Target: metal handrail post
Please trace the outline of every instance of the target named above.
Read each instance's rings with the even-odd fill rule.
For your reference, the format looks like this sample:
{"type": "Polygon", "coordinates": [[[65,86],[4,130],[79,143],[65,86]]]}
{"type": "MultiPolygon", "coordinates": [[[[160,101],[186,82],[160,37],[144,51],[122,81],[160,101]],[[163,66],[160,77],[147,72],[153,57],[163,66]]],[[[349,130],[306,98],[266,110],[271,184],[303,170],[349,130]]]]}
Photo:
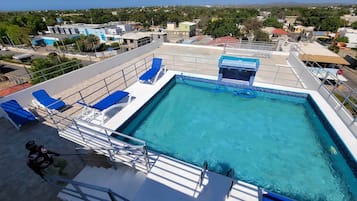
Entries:
{"type": "Polygon", "coordinates": [[[111,201],[117,201],[111,190],[109,189],[108,193],[107,191],[109,197],[111,201]]]}
{"type": "Polygon", "coordinates": [[[107,90],[108,96],[110,93],[106,80],[106,78],[103,79],[103,80],[105,84],[105,86],[107,90]]]}
{"type": "Polygon", "coordinates": [[[60,130],[59,126],[58,126],[56,121],[55,120],[53,116],[53,114],[50,109],[46,108],[45,109],[48,114],[48,115],[53,122],[57,129],[58,130],[60,130]]]}
{"type": "Polygon", "coordinates": [[[137,79],[138,78],[137,65],[135,62],[134,67],[136,75],[137,79]]]}
{"type": "Polygon", "coordinates": [[[208,162],[205,160],[203,164],[203,167],[200,174],[199,182],[199,186],[201,187],[203,183],[204,175],[205,177],[205,172],[207,171],[208,167],[208,162]]]}
{"type": "Polygon", "coordinates": [[[122,70],[122,74],[124,81],[126,89],[128,87],[127,82],[125,76],[124,70],[122,70]]]}
{"type": "Polygon", "coordinates": [[[232,180],[230,186],[226,195],[226,199],[228,199],[230,197],[232,189],[233,189],[234,184],[234,180],[232,180]]]}
{"type": "Polygon", "coordinates": [[[145,160],[147,171],[148,174],[150,170],[150,163],[148,155],[148,150],[147,152],[146,144],[143,148],[145,157],[145,160]]]}
{"type": "Polygon", "coordinates": [[[82,94],[81,91],[78,91],[79,94],[83,103],[86,104],[82,94]]]}
{"type": "Polygon", "coordinates": [[[47,79],[44,75],[43,71],[40,72],[43,79],[47,80],[47,79]]]}
{"type": "Polygon", "coordinates": [[[227,193],[226,198],[229,198],[234,185],[234,181],[235,183],[234,178],[235,173],[234,169],[231,168],[231,170],[230,168],[226,174],[226,176],[230,177],[231,179],[231,184],[229,188],[227,193]]]}
{"type": "Polygon", "coordinates": [[[110,147],[113,147],[113,145],[110,139],[110,135],[109,135],[107,130],[106,129],[104,130],[108,141],[110,147]]]}
{"type": "Polygon", "coordinates": [[[78,185],[71,183],[71,184],[76,190],[80,195],[82,199],[83,197],[83,200],[89,201],[88,197],[85,195],[78,185]]]}
{"type": "Polygon", "coordinates": [[[73,120],[72,120],[75,126],[81,137],[83,142],[86,144],[87,144],[87,143],[84,137],[82,132],[79,127],[76,121],[75,120],[74,118],[73,120]]]}
{"type": "Polygon", "coordinates": [[[258,189],[258,200],[261,201],[263,200],[263,189],[260,187],[258,187],[257,191],[258,189]]]}

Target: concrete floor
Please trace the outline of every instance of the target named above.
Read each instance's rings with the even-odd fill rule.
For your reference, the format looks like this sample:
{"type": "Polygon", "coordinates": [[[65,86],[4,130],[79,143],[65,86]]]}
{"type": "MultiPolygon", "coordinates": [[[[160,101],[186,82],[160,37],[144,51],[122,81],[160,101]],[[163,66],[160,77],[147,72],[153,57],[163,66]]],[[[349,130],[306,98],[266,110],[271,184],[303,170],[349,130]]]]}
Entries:
{"type": "MultiPolygon", "coordinates": [[[[58,136],[57,130],[39,122],[26,125],[18,132],[6,119],[2,118],[0,121],[0,157],[1,155],[0,162],[0,200],[3,201],[35,201],[41,201],[58,200],[56,196],[60,189],[50,185],[42,180],[37,174],[33,173],[31,169],[27,167],[26,163],[28,151],[25,149],[25,145],[28,140],[35,140],[38,144],[42,144],[49,149],[63,154],[70,153],[75,153],[74,149],[77,145],[58,136]]],[[[68,178],[73,178],[83,167],[83,163],[78,156],[62,156],[67,160],[68,165],[65,169],[68,178]]]]}

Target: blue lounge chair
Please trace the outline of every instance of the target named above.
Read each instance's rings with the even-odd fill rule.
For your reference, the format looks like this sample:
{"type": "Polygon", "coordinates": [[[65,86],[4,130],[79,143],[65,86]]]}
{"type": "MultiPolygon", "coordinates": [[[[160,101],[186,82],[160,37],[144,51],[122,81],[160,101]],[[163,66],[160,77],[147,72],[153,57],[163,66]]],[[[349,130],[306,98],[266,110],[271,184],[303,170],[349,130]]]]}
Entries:
{"type": "Polygon", "coordinates": [[[162,59],[160,58],[153,58],[152,64],[151,68],[144,73],[144,74],[139,77],[139,81],[144,82],[152,83],[156,82],[156,81],[162,70],[166,71],[163,69],[161,63],[162,65],[162,59]]]}
{"type": "Polygon", "coordinates": [[[22,106],[15,100],[10,100],[3,103],[1,103],[1,107],[4,112],[5,117],[15,126],[17,130],[19,130],[21,126],[28,122],[35,121],[36,119],[36,117],[30,112],[22,108],[22,106]]]}
{"type": "Polygon", "coordinates": [[[65,107],[66,105],[62,100],[53,98],[44,90],[42,89],[39,90],[32,93],[32,94],[35,98],[33,101],[34,105],[41,106],[39,107],[46,108],[52,110],[58,110],[65,107]]]}
{"type": "Polygon", "coordinates": [[[106,97],[95,104],[93,105],[89,105],[83,102],[79,101],[76,102],[86,107],[84,109],[82,112],[82,116],[87,117],[92,116],[93,119],[96,115],[100,115],[102,117],[101,121],[102,125],[104,123],[104,119],[108,111],[109,111],[115,108],[122,107],[126,104],[130,102],[131,102],[131,97],[128,92],[127,92],[119,90],[112,93],[106,97]],[[126,97],[128,97],[128,101],[124,103],[118,103],[126,97]]]}

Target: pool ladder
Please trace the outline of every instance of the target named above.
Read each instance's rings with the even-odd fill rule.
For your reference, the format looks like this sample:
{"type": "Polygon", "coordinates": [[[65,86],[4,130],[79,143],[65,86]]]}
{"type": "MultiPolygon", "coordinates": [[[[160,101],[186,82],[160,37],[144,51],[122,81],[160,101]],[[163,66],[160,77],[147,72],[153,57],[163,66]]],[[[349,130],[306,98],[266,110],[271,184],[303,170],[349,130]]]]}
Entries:
{"type": "Polygon", "coordinates": [[[199,186],[201,187],[202,186],[204,177],[206,172],[208,168],[208,162],[206,161],[204,161],[200,176],[199,181],[199,186]]]}
{"type": "Polygon", "coordinates": [[[226,195],[226,199],[227,199],[229,198],[235,182],[234,178],[235,174],[235,172],[233,168],[232,168],[228,170],[226,174],[226,176],[231,178],[231,182],[230,186],[226,195]]]}

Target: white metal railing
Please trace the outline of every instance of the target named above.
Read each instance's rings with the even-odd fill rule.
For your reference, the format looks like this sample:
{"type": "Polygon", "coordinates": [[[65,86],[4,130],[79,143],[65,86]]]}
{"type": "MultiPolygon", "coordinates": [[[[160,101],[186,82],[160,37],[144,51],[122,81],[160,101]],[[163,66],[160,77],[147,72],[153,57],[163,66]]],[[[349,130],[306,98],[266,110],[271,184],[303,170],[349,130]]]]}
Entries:
{"type": "Polygon", "coordinates": [[[80,115],[82,108],[77,103],[78,99],[88,104],[98,101],[102,97],[107,95],[116,90],[123,90],[138,80],[139,75],[150,67],[153,55],[149,55],[139,61],[128,65],[104,78],[100,79],[95,82],[72,93],[60,99],[68,106],[66,110],[60,112],[53,110],[49,110],[38,108],[38,113],[42,113],[44,118],[50,119],[50,120],[59,132],[60,136],[86,147],[93,149],[98,153],[105,155],[112,161],[120,161],[133,166],[137,166],[137,164],[141,164],[145,167],[139,170],[145,169],[149,172],[150,166],[145,141],[140,140],[90,122],[82,120],[80,115]],[[100,147],[108,147],[106,150],[100,149],[100,147]],[[112,137],[113,134],[117,137],[112,137]],[[116,139],[118,138],[123,140],[116,139]]]}
{"type": "Polygon", "coordinates": [[[277,42],[267,42],[255,41],[241,40],[237,43],[226,43],[224,47],[225,47],[225,52],[230,50],[239,49],[246,49],[263,50],[272,51],[276,51],[278,44],[277,42]]]}
{"type": "Polygon", "coordinates": [[[107,156],[112,162],[121,162],[143,171],[149,172],[150,168],[150,163],[148,155],[147,146],[145,141],[132,137],[93,123],[76,118],[66,116],[62,113],[55,111],[48,111],[48,115],[58,130],[60,136],[84,147],[92,150],[99,154],[107,156]]]}
{"type": "MultiPolygon", "coordinates": [[[[209,57],[197,56],[177,55],[171,54],[155,53],[155,56],[163,58],[163,60],[169,69],[173,70],[189,72],[195,73],[202,73],[203,70],[207,74],[211,75],[218,76],[218,63],[219,55],[215,58],[209,57]]],[[[277,65],[261,64],[254,80],[263,83],[275,84],[292,87],[304,88],[304,85],[293,67],[288,65],[277,65]]]]}
{"type": "Polygon", "coordinates": [[[31,82],[31,84],[35,84],[54,78],[65,74],[78,69],[82,67],[80,61],[76,60],[74,61],[70,61],[57,65],[49,67],[48,68],[36,71],[33,72],[28,70],[24,67],[26,71],[26,73],[19,75],[6,75],[8,76],[8,80],[2,82],[3,85],[6,85],[3,83],[7,82],[6,87],[9,88],[31,82]]]}
{"type": "Polygon", "coordinates": [[[346,83],[338,80],[338,76],[324,70],[319,64],[312,59],[309,59],[308,54],[306,57],[306,63],[312,64],[322,72],[323,71],[324,77],[323,79],[319,79],[318,74],[315,75],[310,72],[307,68],[306,64],[302,62],[299,58],[299,54],[304,54],[303,50],[296,45],[292,47],[291,53],[289,57],[289,62],[293,64],[297,73],[299,77],[307,87],[308,89],[317,90],[320,94],[329,104],[339,116],[341,119],[354,135],[357,138],[357,90],[351,87],[346,83]],[[334,82],[333,80],[327,78],[333,78],[334,82]]]}
{"type": "Polygon", "coordinates": [[[78,83],[84,82],[100,74],[124,64],[131,61],[136,60],[149,52],[153,51],[153,50],[158,47],[163,43],[160,41],[154,41],[151,43],[113,57],[95,63],[87,66],[58,77],[51,79],[20,91],[21,92],[11,94],[0,99],[0,103],[11,99],[15,99],[22,105],[30,105],[33,98],[31,93],[37,90],[41,89],[45,89],[51,94],[58,94],[69,89],[74,87],[78,87],[78,83]]]}

